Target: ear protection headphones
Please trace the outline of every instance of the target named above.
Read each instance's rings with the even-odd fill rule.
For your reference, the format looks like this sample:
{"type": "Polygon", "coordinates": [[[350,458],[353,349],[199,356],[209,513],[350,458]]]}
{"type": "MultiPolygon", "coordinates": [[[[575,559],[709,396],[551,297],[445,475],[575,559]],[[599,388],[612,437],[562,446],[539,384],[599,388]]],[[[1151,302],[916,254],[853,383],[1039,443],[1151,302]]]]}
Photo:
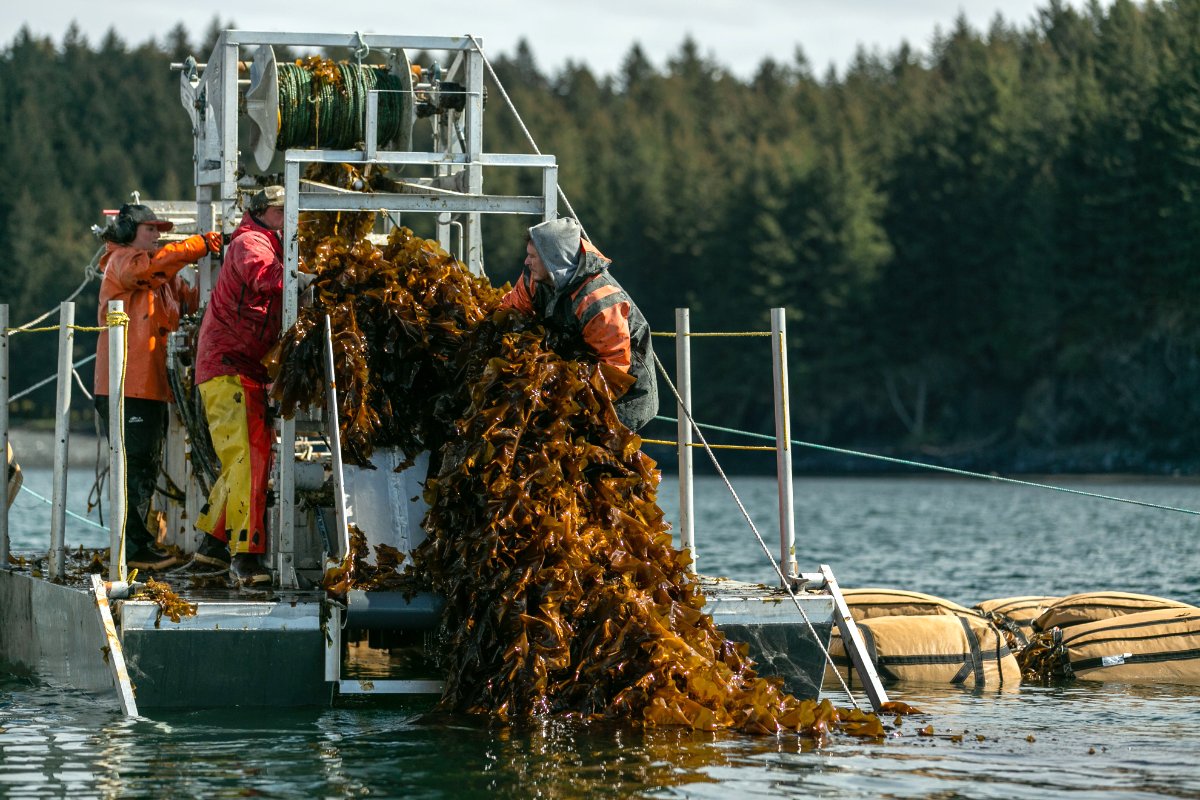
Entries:
{"type": "Polygon", "coordinates": [[[136,237],[138,224],[131,217],[127,203],[121,209],[115,219],[109,222],[101,234],[102,238],[116,244],[129,244],[136,237]]]}

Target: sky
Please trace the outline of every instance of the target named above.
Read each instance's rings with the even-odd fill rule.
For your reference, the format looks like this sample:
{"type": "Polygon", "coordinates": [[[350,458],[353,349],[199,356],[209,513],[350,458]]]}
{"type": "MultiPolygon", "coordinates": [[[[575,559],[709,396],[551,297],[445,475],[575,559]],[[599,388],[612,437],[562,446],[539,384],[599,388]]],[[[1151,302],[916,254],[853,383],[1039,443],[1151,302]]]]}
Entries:
{"type": "MultiPolygon", "coordinates": [[[[947,31],[961,12],[976,29],[985,30],[997,14],[1024,29],[1050,0],[605,0],[585,3],[580,0],[462,0],[442,4],[377,0],[289,0],[283,3],[237,3],[206,0],[46,0],[42,2],[10,2],[0,18],[0,48],[8,45],[24,24],[35,34],[60,40],[73,19],[90,42],[96,45],[111,27],[128,45],[140,44],[151,38],[161,41],[180,22],[198,43],[217,16],[224,27],[263,31],[445,35],[475,34],[489,55],[511,53],[522,36],[529,41],[540,70],[553,74],[569,60],[585,64],[599,75],[614,73],[636,41],[656,67],[662,67],[689,34],[704,54],[741,77],[749,77],[766,57],[789,63],[799,46],[818,77],[831,65],[843,71],[860,45],[887,55],[904,43],[926,53],[937,26],[947,31]],[[433,8],[453,9],[453,13],[436,13],[433,8]]],[[[1076,8],[1082,0],[1068,0],[1076,8]]]]}

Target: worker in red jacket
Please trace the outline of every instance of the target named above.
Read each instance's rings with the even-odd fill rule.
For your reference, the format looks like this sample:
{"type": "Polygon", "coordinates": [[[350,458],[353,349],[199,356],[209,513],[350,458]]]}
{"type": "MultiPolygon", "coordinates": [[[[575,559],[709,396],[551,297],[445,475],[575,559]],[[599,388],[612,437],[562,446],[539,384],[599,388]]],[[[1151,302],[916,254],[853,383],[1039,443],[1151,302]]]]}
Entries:
{"type": "MultiPolygon", "coordinates": [[[[126,481],[126,565],[147,572],[171,566],[176,560],[157,546],[158,520],[151,521],[153,497],[161,464],[161,452],[167,424],[168,404],[172,399],[166,375],[166,335],[177,329],[181,315],[197,309],[197,290],[179,276],[182,269],[221,247],[221,234],[212,232],[159,246],[160,235],[173,229],[173,222],[158,218],[152,209],[142,204],[125,204],[99,235],[108,243],[99,264],[104,273],[99,292],[98,323],[105,327],[109,301],[122,300],[128,321],[125,333],[126,357],[123,391],[123,410],[126,481]]],[[[109,339],[107,329],[99,333],[95,374],[95,403],[106,437],[109,415],[109,339]]]]}
{"type": "Polygon", "coordinates": [[[244,217],[233,234],[200,328],[195,379],[203,401],[213,444],[221,464],[221,473],[196,524],[205,533],[193,561],[201,565],[228,569],[243,587],[270,584],[271,577],[262,560],[268,542],[265,521],[267,487],[272,455],[272,432],[267,419],[268,372],[262,361],[280,336],[283,277],[281,232],[284,220],[284,188],[270,185],[250,197],[244,217]]]}

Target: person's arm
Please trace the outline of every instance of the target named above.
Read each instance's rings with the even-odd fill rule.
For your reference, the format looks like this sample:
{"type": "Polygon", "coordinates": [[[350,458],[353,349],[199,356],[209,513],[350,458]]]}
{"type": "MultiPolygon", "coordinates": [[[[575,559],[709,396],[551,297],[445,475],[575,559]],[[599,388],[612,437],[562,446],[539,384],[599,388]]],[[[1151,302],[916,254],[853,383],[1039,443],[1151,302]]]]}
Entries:
{"type": "MultiPolygon", "coordinates": [[[[618,369],[623,372],[628,372],[631,367],[631,343],[629,327],[630,302],[620,301],[596,314],[583,328],[582,334],[586,343],[597,355],[600,361],[618,369]]],[[[581,316],[586,315],[588,306],[584,306],[580,311],[581,316]]]]}
{"type": "Polygon", "coordinates": [[[533,305],[533,294],[534,290],[529,272],[527,270],[522,273],[513,289],[506,293],[501,300],[500,308],[511,308],[531,316],[534,312],[533,305]]]}
{"type": "Polygon", "coordinates": [[[283,285],[283,265],[271,244],[262,237],[250,233],[237,238],[227,251],[226,264],[235,263],[245,285],[254,292],[265,295],[282,295],[283,285]]]}

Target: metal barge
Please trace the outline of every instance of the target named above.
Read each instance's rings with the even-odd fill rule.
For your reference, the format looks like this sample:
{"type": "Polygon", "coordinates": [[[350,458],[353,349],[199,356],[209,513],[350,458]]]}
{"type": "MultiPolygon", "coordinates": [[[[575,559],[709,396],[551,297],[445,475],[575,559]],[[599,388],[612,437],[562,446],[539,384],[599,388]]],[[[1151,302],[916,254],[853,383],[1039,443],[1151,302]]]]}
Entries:
{"type": "MultiPolygon", "coordinates": [[[[74,329],[72,304],[60,311],[55,483],[49,549],[29,554],[9,554],[7,513],[0,514],[0,666],[50,682],[117,700],[128,715],[164,708],[328,704],[341,696],[439,692],[441,684],[429,655],[441,605],[438,597],[352,591],[342,602],[320,588],[325,569],[347,555],[351,524],[367,532],[370,544],[388,544],[406,553],[423,538],[418,468],[394,473],[395,451],[376,454],[377,471],[342,465],[334,394],[308,416],[277,420],[268,555],[273,585],[264,591],[237,590],[218,578],[201,586],[174,587],[197,612],[173,622],[154,601],[131,595],[122,550],[123,495],[119,417],[110,427],[110,487],[111,557],[103,578],[71,555],[64,541],[67,431],[74,329]],[[259,680],[232,680],[229,665],[259,680]]],[[[485,57],[475,38],[223,31],[207,61],[179,64],[181,98],[193,125],[195,202],[149,203],[181,233],[233,228],[239,196],[258,175],[283,184],[286,194],[283,330],[297,319],[298,218],[301,212],[378,210],[393,221],[397,215],[432,214],[438,241],[478,275],[483,271],[480,224],[482,214],[525,214],[542,220],[557,217],[560,193],[554,156],[487,153],[482,146],[485,57]],[[277,146],[279,80],[274,48],[350,48],[357,58],[379,61],[401,79],[401,134],[379,142],[380,91],[368,91],[363,116],[364,141],[349,149],[277,146]],[[360,194],[301,179],[303,168],[316,162],[406,170],[394,193],[360,194]],[[483,192],[484,169],[535,172],[539,195],[490,195],[483,192]],[[408,52],[445,53],[449,66],[413,67],[408,52]],[[428,150],[414,150],[413,128],[418,117],[430,123],[428,150]]],[[[762,586],[705,578],[706,610],[731,638],[749,642],[763,674],[780,674],[797,696],[818,696],[831,628],[836,622],[851,643],[858,637],[829,570],[799,574],[794,555],[784,340],[781,309],[774,336],[781,527],[781,571],[762,586]]],[[[212,466],[188,382],[195,337],[194,321],[172,335],[168,363],[178,399],[168,432],[163,469],[183,496],[167,502],[165,543],[191,554],[201,535],[192,527],[204,500],[212,466]]],[[[679,431],[681,546],[694,550],[691,489],[692,425],[682,421],[679,431]]],[[[0,437],[8,439],[8,309],[0,306],[0,437]]],[[[687,313],[677,316],[680,420],[689,419],[687,313]]],[[[219,264],[205,256],[197,273],[202,302],[211,292],[219,264]]],[[[113,324],[110,374],[119,381],[122,328],[113,324]]],[[[326,340],[327,383],[333,388],[332,351],[326,340]]],[[[871,702],[887,700],[876,684],[871,702]]],[[[868,661],[859,671],[874,674],[868,661]]]]}

